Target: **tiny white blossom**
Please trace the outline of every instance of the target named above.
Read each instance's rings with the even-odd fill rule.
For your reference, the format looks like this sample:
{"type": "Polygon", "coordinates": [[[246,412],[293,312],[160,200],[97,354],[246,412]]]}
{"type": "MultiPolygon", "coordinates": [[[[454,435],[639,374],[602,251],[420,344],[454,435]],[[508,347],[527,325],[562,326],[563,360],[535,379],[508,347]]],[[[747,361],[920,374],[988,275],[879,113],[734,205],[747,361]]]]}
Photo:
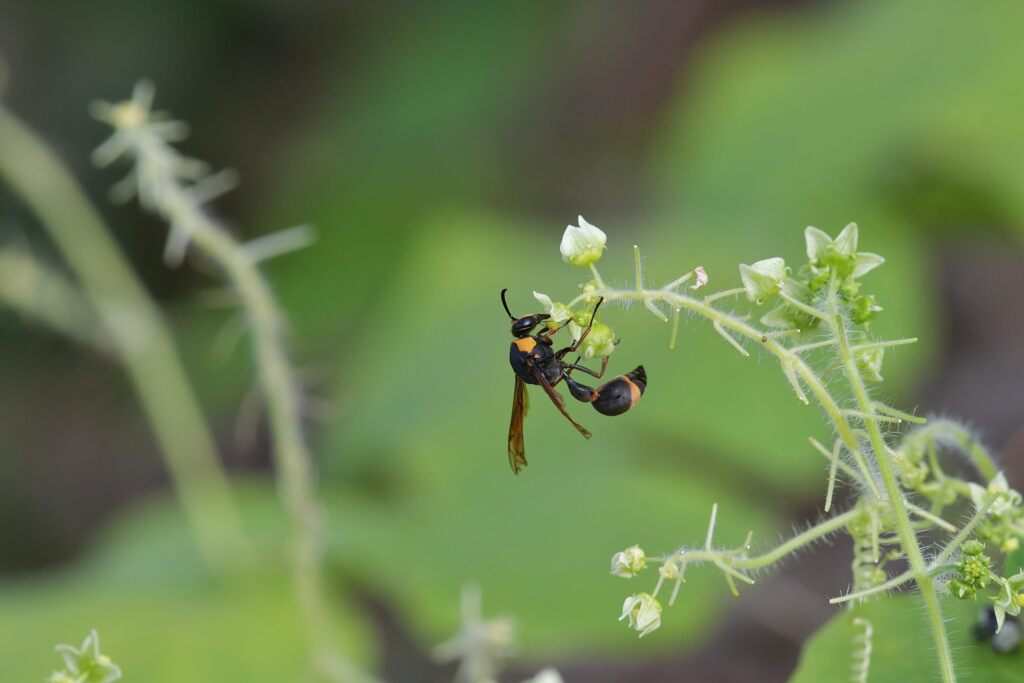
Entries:
{"type": "Polygon", "coordinates": [[[560,251],[564,262],[577,266],[587,266],[599,260],[606,246],[607,238],[604,232],[586,221],[582,216],[578,216],[579,226],[567,225],[560,246],[560,251]]]}
{"type": "Polygon", "coordinates": [[[705,270],[702,266],[698,266],[694,271],[696,278],[696,283],[689,288],[695,290],[705,286],[708,282],[708,276],[705,270]]]}
{"type": "Polygon", "coordinates": [[[858,278],[883,264],[886,260],[881,256],[871,252],[857,252],[858,234],[858,226],[854,223],[849,223],[834,240],[826,232],[814,227],[806,227],[805,232],[805,238],[808,257],[812,264],[819,265],[827,258],[830,252],[845,257],[853,259],[852,277],[858,278]]]}
{"type": "Polygon", "coordinates": [[[839,234],[832,243],[837,253],[847,256],[851,256],[856,255],[859,231],[856,223],[849,223],[839,234]]]}
{"type": "Polygon", "coordinates": [[[98,634],[94,629],[86,638],[79,649],[69,645],[58,645],[55,649],[64,659],[66,672],[57,672],[50,679],[61,680],[60,675],[65,674],[73,681],[88,681],[92,683],[112,683],[120,679],[122,674],[120,668],[113,663],[108,656],[101,654],[98,634]],[[80,678],[70,678],[76,675],[80,678]]]}
{"type": "Polygon", "coordinates": [[[628,618],[630,627],[639,632],[641,638],[660,627],[662,607],[656,598],[648,593],[641,593],[630,596],[625,600],[620,621],[628,618]]]}
{"type": "Polygon", "coordinates": [[[523,683],[564,683],[563,679],[558,671],[552,668],[546,668],[530,679],[523,681],[523,683]]]}
{"type": "Polygon", "coordinates": [[[780,291],[785,281],[786,269],[784,259],[777,257],[757,261],[753,265],[741,264],[740,269],[741,278],[749,300],[759,303],[763,302],[780,291]]]}
{"type": "Polygon", "coordinates": [[[611,573],[617,576],[628,578],[635,576],[645,568],[646,564],[646,557],[644,551],[638,545],[634,545],[623,551],[618,552],[613,555],[611,563],[611,573]]]}
{"type": "Polygon", "coordinates": [[[534,291],[533,294],[536,299],[550,316],[552,321],[556,323],[560,323],[570,319],[573,317],[572,311],[564,304],[554,302],[545,294],[534,291]]]}

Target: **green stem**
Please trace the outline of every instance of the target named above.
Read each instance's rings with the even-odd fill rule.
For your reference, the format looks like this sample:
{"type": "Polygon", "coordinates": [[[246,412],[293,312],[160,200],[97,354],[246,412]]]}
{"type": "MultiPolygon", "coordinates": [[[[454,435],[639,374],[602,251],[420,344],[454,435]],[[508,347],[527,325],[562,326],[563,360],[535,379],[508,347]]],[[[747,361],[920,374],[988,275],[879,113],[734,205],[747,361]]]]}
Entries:
{"type": "Polygon", "coordinates": [[[828,306],[838,344],[839,357],[860,410],[869,416],[865,419],[865,425],[891,509],[894,513],[896,530],[902,546],[907,555],[909,565],[922,596],[935,642],[943,683],[955,683],[956,679],[951,652],[939,603],[920,548],[917,543],[907,510],[903,503],[902,491],[895,474],[875,413],[874,406],[870,399],[851,348],[844,321],[840,313],[837,298],[838,281],[833,273],[830,283],[828,298],[828,306]]]}
{"type": "Polygon", "coordinates": [[[754,569],[763,567],[774,563],[790,553],[798,549],[837,531],[847,526],[852,521],[859,516],[861,510],[854,508],[848,511],[830,518],[804,531],[762,555],[737,560],[732,564],[738,569],[754,569]]]}
{"type": "Polygon", "coordinates": [[[95,210],[68,171],[46,144],[4,107],[0,106],[0,174],[33,210],[81,284],[82,295],[99,316],[139,398],[159,444],[189,522],[195,530],[201,554],[211,567],[222,570],[237,562],[247,547],[225,474],[218,461],[214,445],[171,338],[160,315],[95,210]]]}

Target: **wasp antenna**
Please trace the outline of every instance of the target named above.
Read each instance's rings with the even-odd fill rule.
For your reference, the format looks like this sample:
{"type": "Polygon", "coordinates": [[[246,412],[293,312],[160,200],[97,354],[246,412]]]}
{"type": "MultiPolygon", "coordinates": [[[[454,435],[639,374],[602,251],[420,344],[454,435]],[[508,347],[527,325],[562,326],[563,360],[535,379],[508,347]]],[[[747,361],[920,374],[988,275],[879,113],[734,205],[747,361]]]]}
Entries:
{"type": "Polygon", "coordinates": [[[504,309],[509,316],[511,320],[515,321],[517,318],[511,313],[506,300],[506,292],[509,290],[506,288],[501,290],[501,298],[504,309]]]}

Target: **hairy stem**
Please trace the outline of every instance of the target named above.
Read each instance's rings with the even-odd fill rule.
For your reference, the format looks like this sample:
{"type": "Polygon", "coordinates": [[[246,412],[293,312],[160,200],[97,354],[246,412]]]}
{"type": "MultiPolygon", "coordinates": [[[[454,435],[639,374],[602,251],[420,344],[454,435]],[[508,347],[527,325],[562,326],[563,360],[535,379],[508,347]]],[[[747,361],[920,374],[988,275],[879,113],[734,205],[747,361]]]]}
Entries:
{"type": "Polygon", "coordinates": [[[860,515],[860,510],[855,508],[830,518],[798,534],[767,552],[761,555],[739,559],[732,565],[741,569],[756,569],[775,563],[787,555],[801,548],[844,528],[850,522],[860,515]]]}
{"type": "MultiPolygon", "coordinates": [[[[854,430],[841,409],[826,388],[824,382],[804,361],[800,356],[771,336],[736,317],[718,309],[701,300],[667,289],[649,290],[641,288],[634,290],[617,290],[600,285],[596,291],[579,296],[567,305],[572,308],[589,295],[603,297],[607,301],[641,301],[650,305],[657,301],[663,301],[676,308],[689,310],[703,316],[717,326],[732,331],[760,344],[779,359],[784,368],[789,367],[810,389],[831,419],[842,441],[853,455],[861,472],[863,481],[876,499],[881,499],[881,494],[858,445],[854,430]]],[[[597,283],[601,282],[597,269],[591,264],[597,283]]]]}
{"type": "Polygon", "coordinates": [[[951,652],[938,598],[903,501],[902,491],[896,477],[879,425],[874,405],[870,399],[851,347],[837,299],[838,280],[833,273],[830,283],[827,303],[837,341],[839,357],[860,411],[866,414],[865,425],[890,506],[894,513],[896,530],[910,567],[923,599],[934,639],[943,683],[955,683],[956,679],[951,652]]]}
{"type": "Polygon", "coordinates": [[[218,461],[214,445],[171,338],[160,315],[95,210],[65,167],[43,141],[4,107],[0,105],[0,174],[33,210],[81,284],[81,293],[101,320],[137,394],[158,441],[189,522],[195,530],[201,554],[211,568],[224,569],[239,560],[247,547],[225,474],[218,461]]]}

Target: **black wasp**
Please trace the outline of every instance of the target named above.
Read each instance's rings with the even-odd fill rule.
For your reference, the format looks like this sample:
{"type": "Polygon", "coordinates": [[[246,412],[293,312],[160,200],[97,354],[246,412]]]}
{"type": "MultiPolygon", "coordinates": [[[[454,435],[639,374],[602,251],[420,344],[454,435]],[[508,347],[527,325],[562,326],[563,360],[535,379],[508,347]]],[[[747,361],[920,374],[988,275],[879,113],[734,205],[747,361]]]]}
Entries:
{"type": "Polygon", "coordinates": [[[523,429],[523,421],[529,406],[526,384],[540,385],[563,416],[586,438],[591,438],[591,433],[568,414],[562,398],[554,387],[564,380],[572,397],[582,402],[592,404],[598,412],[611,416],[619,415],[629,410],[643,396],[647,383],[646,373],[642,364],[627,374],[619,376],[595,389],[574,380],[571,375],[575,369],[597,378],[603,377],[608,363],[608,357],[603,358],[600,372],[579,365],[580,356],[571,364],[563,360],[566,355],[577,351],[591,330],[597,311],[604,299],[598,299],[588,324],[574,343],[557,351],[553,349],[552,336],[563,326],[551,323],[549,314],[540,313],[519,317],[512,315],[505,299],[506,289],[501,292],[502,305],[512,321],[511,331],[514,338],[510,347],[510,363],[516,375],[511,421],[509,432],[509,459],[513,472],[518,473],[526,464],[523,429]],[[537,326],[542,327],[534,334],[537,326]]]}

